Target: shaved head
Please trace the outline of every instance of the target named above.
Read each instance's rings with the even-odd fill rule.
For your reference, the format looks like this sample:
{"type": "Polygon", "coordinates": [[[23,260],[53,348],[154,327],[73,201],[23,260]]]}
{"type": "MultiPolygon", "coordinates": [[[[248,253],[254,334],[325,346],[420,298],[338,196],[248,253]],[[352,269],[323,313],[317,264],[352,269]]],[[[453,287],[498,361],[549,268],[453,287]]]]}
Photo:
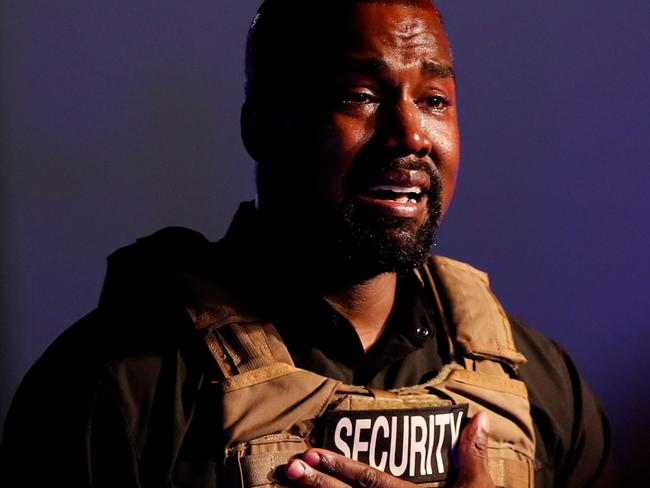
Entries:
{"type": "Polygon", "coordinates": [[[371,3],[389,5],[401,5],[421,8],[429,10],[433,10],[437,12],[437,9],[430,0],[352,0],[353,3],[371,3]]]}
{"type": "Polygon", "coordinates": [[[301,55],[307,60],[311,55],[317,56],[334,48],[336,36],[331,35],[340,23],[341,15],[356,4],[363,3],[386,5],[398,5],[435,12],[438,18],[442,22],[439,12],[430,0],[327,0],[306,2],[302,0],[265,0],[261,5],[250,27],[246,49],[246,82],[245,91],[247,98],[260,96],[264,93],[277,93],[278,84],[282,84],[281,74],[284,62],[288,57],[301,55]],[[304,42],[307,37],[311,41],[308,46],[304,42]]]}

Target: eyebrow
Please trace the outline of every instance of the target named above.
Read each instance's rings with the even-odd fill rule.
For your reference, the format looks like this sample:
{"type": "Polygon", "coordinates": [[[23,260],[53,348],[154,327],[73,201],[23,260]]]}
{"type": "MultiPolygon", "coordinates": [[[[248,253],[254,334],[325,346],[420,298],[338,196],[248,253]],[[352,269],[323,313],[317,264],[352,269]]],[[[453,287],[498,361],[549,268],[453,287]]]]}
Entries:
{"type": "Polygon", "coordinates": [[[346,58],[336,63],[335,70],[341,73],[361,73],[371,75],[378,75],[387,70],[388,68],[387,64],[382,60],[375,58],[366,58],[362,59],[356,58],[346,58]]]}
{"type": "Polygon", "coordinates": [[[424,72],[440,78],[455,78],[455,73],[453,67],[450,65],[441,63],[434,61],[429,60],[423,62],[422,67],[422,71],[424,72]]]}
{"type": "MultiPolygon", "coordinates": [[[[339,72],[348,73],[352,72],[361,73],[372,75],[379,75],[384,71],[388,71],[388,66],[386,62],[377,58],[360,59],[356,58],[348,58],[339,62],[336,67],[339,72]]],[[[426,74],[439,78],[455,78],[454,68],[450,65],[431,60],[426,60],[422,62],[421,71],[426,74]]]]}

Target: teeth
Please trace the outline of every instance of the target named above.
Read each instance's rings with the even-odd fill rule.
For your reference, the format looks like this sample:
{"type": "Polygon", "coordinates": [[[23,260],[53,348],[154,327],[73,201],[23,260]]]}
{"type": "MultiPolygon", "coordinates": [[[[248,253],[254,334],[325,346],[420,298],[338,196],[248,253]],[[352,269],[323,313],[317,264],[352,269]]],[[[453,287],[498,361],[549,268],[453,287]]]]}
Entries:
{"type": "Polygon", "coordinates": [[[421,194],[421,188],[416,186],[410,187],[405,187],[394,185],[379,185],[368,188],[371,191],[388,191],[396,193],[410,193],[421,194]]]}
{"type": "Polygon", "coordinates": [[[402,196],[395,199],[393,200],[396,202],[401,203],[405,203],[416,204],[417,202],[415,199],[411,198],[410,199],[406,196],[402,196]]]}

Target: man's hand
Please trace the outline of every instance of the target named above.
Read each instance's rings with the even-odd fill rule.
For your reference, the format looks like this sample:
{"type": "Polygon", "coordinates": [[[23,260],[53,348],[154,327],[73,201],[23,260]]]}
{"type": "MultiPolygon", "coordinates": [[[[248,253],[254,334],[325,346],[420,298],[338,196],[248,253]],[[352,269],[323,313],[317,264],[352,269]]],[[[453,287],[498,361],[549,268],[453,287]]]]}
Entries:
{"type": "Polygon", "coordinates": [[[488,415],[484,412],[480,412],[471,419],[471,420],[463,430],[459,439],[456,452],[456,462],[459,474],[456,482],[453,488],[495,488],[495,485],[489,474],[488,468],[487,443],[489,428],[489,420],[488,415]]]}
{"type": "MultiPolygon", "coordinates": [[[[324,449],[310,449],[299,459],[291,459],[285,469],[285,476],[295,486],[310,488],[412,488],[418,486],[400,479],[361,463],[324,449]]],[[[487,461],[487,436],[490,427],[487,414],[479,413],[470,421],[461,434],[457,448],[457,463],[459,470],[458,481],[454,484],[454,488],[494,488],[495,486],[489,475],[487,461]]]]}

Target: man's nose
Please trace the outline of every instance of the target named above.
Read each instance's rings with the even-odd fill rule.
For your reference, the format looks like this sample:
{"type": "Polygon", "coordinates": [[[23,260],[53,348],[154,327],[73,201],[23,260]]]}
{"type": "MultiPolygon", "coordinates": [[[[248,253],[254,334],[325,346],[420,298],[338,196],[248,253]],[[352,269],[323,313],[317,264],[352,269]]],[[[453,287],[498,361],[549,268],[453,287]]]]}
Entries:
{"type": "Polygon", "coordinates": [[[430,154],[432,150],[432,140],[423,123],[422,114],[414,101],[405,99],[398,99],[388,106],[384,104],[379,115],[379,124],[378,131],[384,147],[392,153],[394,157],[403,157],[413,155],[421,158],[430,154]]]}

